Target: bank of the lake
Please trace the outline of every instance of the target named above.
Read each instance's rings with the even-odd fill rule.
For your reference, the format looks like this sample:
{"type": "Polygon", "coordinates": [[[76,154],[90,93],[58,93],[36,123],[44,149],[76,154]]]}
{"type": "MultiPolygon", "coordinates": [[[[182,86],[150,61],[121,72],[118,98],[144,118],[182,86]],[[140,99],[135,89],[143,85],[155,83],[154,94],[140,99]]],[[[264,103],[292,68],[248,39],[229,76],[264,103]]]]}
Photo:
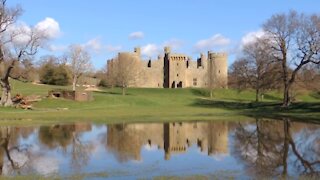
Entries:
{"type": "Polygon", "coordinates": [[[37,85],[13,81],[13,94],[20,93],[25,96],[34,94],[43,96],[42,101],[33,104],[33,110],[26,110],[11,108],[0,108],[1,119],[0,123],[4,124],[19,123],[29,124],[30,123],[43,123],[81,121],[106,122],[108,123],[131,122],[173,121],[203,120],[238,120],[261,116],[274,117],[289,117],[293,119],[306,120],[320,120],[320,101],[319,94],[307,92],[302,93],[296,97],[297,101],[289,110],[281,109],[280,105],[281,101],[281,92],[271,92],[264,95],[263,103],[254,103],[255,96],[254,91],[239,91],[231,89],[218,89],[214,91],[214,98],[210,100],[208,91],[203,89],[159,89],[137,88],[131,88],[127,90],[128,94],[125,96],[121,95],[121,89],[116,88],[112,89],[101,89],[101,92],[93,92],[94,101],[88,102],[77,102],[69,100],[46,98],[48,90],[56,88],[70,88],[44,85],[37,85]]]}

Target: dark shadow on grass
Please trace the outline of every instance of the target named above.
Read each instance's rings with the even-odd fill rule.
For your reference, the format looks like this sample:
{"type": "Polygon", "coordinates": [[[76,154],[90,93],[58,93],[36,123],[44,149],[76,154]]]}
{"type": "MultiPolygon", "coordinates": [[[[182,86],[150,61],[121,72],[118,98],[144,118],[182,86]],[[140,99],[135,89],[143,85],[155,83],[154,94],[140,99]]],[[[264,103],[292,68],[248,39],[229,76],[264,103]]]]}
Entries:
{"type": "Polygon", "coordinates": [[[264,94],[264,99],[272,100],[276,101],[280,101],[283,99],[269,94],[264,94]]]}
{"type": "Polygon", "coordinates": [[[209,97],[210,95],[208,90],[202,89],[190,89],[191,93],[197,96],[205,97],[209,97]]]}
{"type": "Polygon", "coordinates": [[[320,92],[314,92],[316,93],[311,93],[310,96],[316,99],[320,99],[320,92]]]}
{"type": "Polygon", "coordinates": [[[306,120],[306,119],[310,120],[319,121],[320,117],[311,116],[303,116],[304,114],[313,113],[319,113],[320,109],[320,102],[311,103],[299,102],[293,104],[287,109],[281,107],[282,103],[276,102],[249,102],[229,101],[213,100],[207,99],[203,99],[197,98],[192,105],[193,106],[211,108],[218,108],[233,111],[240,115],[244,115],[249,117],[260,118],[264,118],[262,117],[269,118],[278,119],[284,117],[283,113],[287,114],[284,116],[296,120],[306,120]]]}

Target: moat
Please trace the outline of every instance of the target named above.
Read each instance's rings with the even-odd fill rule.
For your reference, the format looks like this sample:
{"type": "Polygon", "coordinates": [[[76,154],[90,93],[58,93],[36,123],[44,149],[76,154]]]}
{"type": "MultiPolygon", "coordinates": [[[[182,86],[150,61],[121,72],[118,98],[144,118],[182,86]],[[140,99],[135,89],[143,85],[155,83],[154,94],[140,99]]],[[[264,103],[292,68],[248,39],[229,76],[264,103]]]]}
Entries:
{"type": "Polygon", "coordinates": [[[28,127],[1,126],[0,173],[4,176],[38,176],[67,178],[76,176],[87,179],[96,178],[131,179],[150,179],[157,177],[181,176],[185,177],[194,176],[223,179],[229,177],[241,179],[264,177],[318,177],[320,170],[320,124],[296,122],[285,119],[279,120],[261,119],[246,121],[220,121],[190,122],[112,124],[108,125],[104,124],[79,123],[44,126],[28,127]]]}

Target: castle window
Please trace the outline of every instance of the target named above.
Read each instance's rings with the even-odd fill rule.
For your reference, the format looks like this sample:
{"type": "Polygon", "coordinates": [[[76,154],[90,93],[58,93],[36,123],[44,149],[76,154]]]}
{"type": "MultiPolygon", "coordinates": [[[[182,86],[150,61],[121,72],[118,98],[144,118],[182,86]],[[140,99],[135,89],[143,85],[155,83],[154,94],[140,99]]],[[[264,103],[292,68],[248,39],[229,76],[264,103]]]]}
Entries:
{"type": "Polygon", "coordinates": [[[193,78],[193,86],[197,86],[197,78],[193,78]]]}
{"type": "Polygon", "coordinates": [[[147,67],[150,68],[151,68],[151,60],[149,60],[148,63],[147,67]]]}
{"type": "Polygon", "coordinates": [[[177,77],[179,77],[179,74],[177,74],[177,77]]]}
{"type": "Polygon", "coordinates": [[[200,58],[198,58],[197,61],[197,68],[201,67],[201,63],[202,59],[200,58]]]}
{"type": "Polygon", "coordinates": [[[186,65],[188,69],[189,66],[189,61],[186,61],[186,65]]]}
{"type": "Polygon", "coordinates": [[[220,75],[220,71],[219,69],[219,73],[220,75]]]}
{"type": "Polygon", "coordinates": [[[177,66],[179,66],[179,63],[177,63],[177,66]]]}

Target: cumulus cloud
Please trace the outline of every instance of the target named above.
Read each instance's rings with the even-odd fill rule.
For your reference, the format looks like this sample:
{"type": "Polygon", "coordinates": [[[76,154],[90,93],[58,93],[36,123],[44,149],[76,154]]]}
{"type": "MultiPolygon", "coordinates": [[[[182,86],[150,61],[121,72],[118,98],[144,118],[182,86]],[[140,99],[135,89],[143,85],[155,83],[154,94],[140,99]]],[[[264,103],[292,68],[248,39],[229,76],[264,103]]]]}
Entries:
{"type": "Polygon", "coordinates": [[[103,46],[99,38],[95,38],[91,39],[88,41],[83,45],[84,47],[97,53],[99,53],[103,48],[103,46]]]}
{"type": "Polygon", "coordinates": [[[122,46],[120,45],[114,45],[116,46],[112,45],[106,45],[106,50],[109,52],[116,52],[121,50],[122,48],[122,46]]]}
{"type": "MultiPolygon", "coordinates": [[[[120,51],[122,48],[122,46],[118,45],[113,45],[107,44],[107,45],[102,42],[101,42],[100,38],[96,37],[96,38],[89,39],[87,42],[79,44],[81,46],[87,50],[93,53],[97,54],[105,52],[113,52],[120,51]]],[[[67,45],[56,45],[52,44],[47,48],[51,51],[56,52],[62,52],[67,50],[69,46],[67,45]]]]}
{"type": "Polygon", "coordinates": [[[141,47],[141,51],[142,55],[150,57],[153,57],[159,54],[160,50],[160,47],[158,45],[154,44],[148,44],[146,45],[141,47]]]}
{"type": "Polygon", "coordinates": [[[47,37],[51,39],[56,38],[61,34],[59,23],[54,19],[49,17],[48,17],[43,20],[37,23],[35,26],[36,29],[45,33],[47,37]]]}
{"type": "MultiPolygon", "coordinates": [[[[45,18],[45,19],[39,22],[33,27],[32,27],[28,25],[24,22],[19,22],[13,25],[9,26],[9,28],[7,29],[5,38],[12,38],[13,43],[17,46],[24,46],[30,39],[32,35],[32,33],[40,33],[46,36],[47,38],[52,39],[57,38],[61,33],[59,25],[59,23],[52,18],[45,18]]],[[[53,50],[61,49],[60,47],[56,46],[48,45],[47,48],[52,51],[53,50]]]]}
{"type": "Polygon", "coordinates": [[[66,50],[67,50],[68,46],[66,45],[55,45],[51,44],[53,45],[49,45],[48,50],[54,52],[62,52],[66,50]]]}
{"type": "Polygon", "coordinates": [[[30,40],[31,36],[30,38],[31,31],[32,31],[30,26],[23,22],[20,22],[14,25],[9,27],[7,33],[8,33],[8,37],[12,37],[12,40],[14,44],[19,45],[23,45],[27,43],[30,40]]]}
{"type": "Polygon", "coordinates": [[[168,40],[162,43],[163,44],[158,44],[150,43],[145,45],[141,47],[141,53],[143,56],[150,57],[155,57],[161,53],[163,52],[163,48],[166,46],[170,46],[173,50],[177,50],[181,48],[184,44],[184,42],[178,39],[173,38],[173,39],[168,40]]]}
{"type": "Polygon", "coordinates": [[[184,42],[178,39],[171,39],[169,40],[164,42],[163,45],[164,46],[170,46],[172,49],[177,50],[181,48],[184,44],[184,42]]]}
{"type": "Polygon", "coordinates": [[[210,38],[201,40],[197,42],[194,46],[194,51],[197,52],[201,52],[210,50],[218,48],[222,48],[228,46],[231,42],[232,41],[228,38],[227,38],[220,34],[216,34],[211,37],[210,38]]]}
{"type": "Polygon", "coordinates": [[[133,32],[129,34],[129,39],[132,40],[143,39],[144,37],[144,33],[141,31],[136,31],[138,32],[133,32]]]}
{"type": "Polygon", "coordinates": [[[121,45],[114,45],[108,44],[106,45],[101,42],[100,38],[94,38],[92,39],[91,39],[85,43],[84,42],[83,46],[91,51],[93,51],[95,53],[100,53],[105,51],[110,52],[114,52],[119,51],[123,48],[122,47],[121,45]]]}
{"type": "Polygon", "coordinates": [[[260,38],[265,35],[265,32],[261,29],[257,31],[253,31],[246,34],[242,37],[240,44],[240,49],[246,44],[253,42],[256,38],[260,38]]]}

